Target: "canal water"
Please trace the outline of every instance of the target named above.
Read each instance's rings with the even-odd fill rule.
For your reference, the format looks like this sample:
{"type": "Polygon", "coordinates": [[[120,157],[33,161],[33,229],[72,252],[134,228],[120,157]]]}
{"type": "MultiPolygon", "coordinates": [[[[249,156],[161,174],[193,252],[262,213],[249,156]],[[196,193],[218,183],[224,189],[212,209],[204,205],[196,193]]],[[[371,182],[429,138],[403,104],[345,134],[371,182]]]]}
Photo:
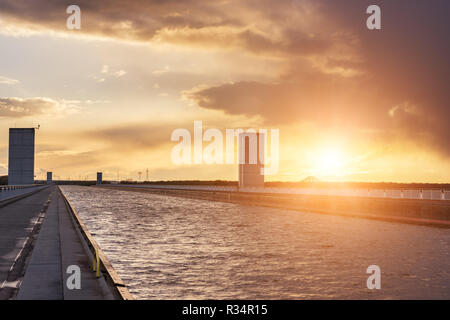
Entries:
{"type": "Polygon", "coordinates": [[[119,274],[137,299],[450,299],[450,230],[444,229],[286,210],[182,198],[81,186],[62,186],[63,190],[119,274]],[[381,289],[369,290],[365,284],[369,276],[366,272],[369,265],[378,265],[381,270],[381,289]]]}

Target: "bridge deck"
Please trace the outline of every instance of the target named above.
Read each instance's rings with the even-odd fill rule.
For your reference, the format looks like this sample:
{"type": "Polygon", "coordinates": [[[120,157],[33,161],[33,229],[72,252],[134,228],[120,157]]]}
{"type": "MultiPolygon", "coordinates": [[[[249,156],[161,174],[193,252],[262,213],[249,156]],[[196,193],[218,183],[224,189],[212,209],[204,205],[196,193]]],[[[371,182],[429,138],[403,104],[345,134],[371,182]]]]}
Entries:
{"type": "Polygon", "coordinates": [[[98,299],[114,299],[114,296],[102,277],[98,278],[92,271],[92,262],[85,243],[75,225],[71,214],[67,208],[58,187],[51,187],[8,205],[0,209],[0,233],[1,237],[0,254],[0,299],[38,300],[79,299],[87,300],[98,299]],[[69,289],[66,284],[67,278],[71,275],[65,272],[70,265],[77,265],[81,271],[81,289],[69,289]]]}
{"type": "Polygon", "coordinates": [[[1,207],[0,208],[0,299],[7,299],[13,297],[17,291],[17,286],[22,275],[24,266],[24,258],[29,251],[31,239],[38,229],[40,214],[45,209],[45,205],[49,198],[51,189],[45,189],[20,200],[1,207]]]}

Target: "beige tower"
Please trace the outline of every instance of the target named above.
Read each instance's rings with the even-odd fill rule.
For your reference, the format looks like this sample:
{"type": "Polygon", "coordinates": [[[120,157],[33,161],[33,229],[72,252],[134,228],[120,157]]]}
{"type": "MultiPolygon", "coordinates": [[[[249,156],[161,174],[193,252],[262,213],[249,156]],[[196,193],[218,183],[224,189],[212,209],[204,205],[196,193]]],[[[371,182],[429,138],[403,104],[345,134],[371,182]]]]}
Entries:
{"type": "Polygon", "coordinates": [[[264,159],[265,137],[263,133],[258,133],[240,133],[239,138],[239,188],[246,188],[251,187],[264,188],[264,159]]]}

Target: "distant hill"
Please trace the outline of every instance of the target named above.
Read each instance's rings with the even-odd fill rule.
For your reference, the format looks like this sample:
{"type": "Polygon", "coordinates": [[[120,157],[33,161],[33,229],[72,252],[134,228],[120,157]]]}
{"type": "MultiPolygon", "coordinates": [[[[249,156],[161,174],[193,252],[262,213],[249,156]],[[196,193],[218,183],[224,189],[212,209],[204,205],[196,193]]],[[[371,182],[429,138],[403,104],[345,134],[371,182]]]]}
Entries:
{"type": "Polygon", "coordinates": [[[314,183],[319,182],[321,181],[317,178],[313,176],[309,176],[307,177],[303,180],[301,181],[304,183],[314,183]]]}

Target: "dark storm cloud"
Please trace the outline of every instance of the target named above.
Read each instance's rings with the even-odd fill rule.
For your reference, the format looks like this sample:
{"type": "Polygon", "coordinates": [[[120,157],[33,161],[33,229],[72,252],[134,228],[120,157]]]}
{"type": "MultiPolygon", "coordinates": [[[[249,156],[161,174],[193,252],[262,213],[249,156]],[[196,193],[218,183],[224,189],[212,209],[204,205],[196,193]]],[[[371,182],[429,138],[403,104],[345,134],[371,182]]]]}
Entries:
{"type": "Polygon", "coordinates": [[[301,68],[296,68],[296,61],[292,59],[291,68],[276,84],[242,82],[189,91],[186,95],[203,107],[211,109],[220,109],[233,114],[261,115],[268,121],[275,123],[310,120],[325,126],[331,122],[352,125],[358,124],[362,128],[399,133],[408,136],[411,141],[434,147],[446,154],[450,155],[450,131],[447,126],[450,115],[450,92],[449,88],[450,70],[450,18],[450,1],[435,1],[431,4],[425,1],[378,1],[382,11],[382,31],[370,31],[365,26],[365,9],[375,1],[318,1],[321,15],[340,32],[346,33],[356,40],[351,44],[357,54],[352,59],[341,59],[337,56],[324,56],[326,69],[339,71],[334,74],[319,69],[315,74],[309,74],[301,68]],[[345,77],[338,68],[359,70],[353,77],[345,77]]]}
{"type": "MultiPolygon", "coordinates": [[[[185,95],[203,108],[221,110],[230,114],[259,115],[272,124],[312,121],[324,126],[333,124],[358,126],[362,129],[401,133],[421,143],[429,144],[450,155],[450,131],[447,124],[450,114],[449,102],[450,54],[450,0],[398,0],[394,1],[370,0],[350,0],[346,1],[326,0],[307,1],[297,0],[202,1],[198,0],[123,1],[113,0],[105,2],[82,0],[77,3],[82,9],[82,33],[146,42],[152,41],[202,47],[237,48],[253,54],[271,56],[284,60],[290,67],[275,83],[239,82],[186,91],[185,95]],[[367,30],[366,25],[366,7],[377,3],[381,8],[382,30],[367,30]]],[[[0,17],[9,22],[24,26],[65,31],[66,7],[72,2],[64,1],[46,1],[2,0],[0,4],[0,17]]]]}

